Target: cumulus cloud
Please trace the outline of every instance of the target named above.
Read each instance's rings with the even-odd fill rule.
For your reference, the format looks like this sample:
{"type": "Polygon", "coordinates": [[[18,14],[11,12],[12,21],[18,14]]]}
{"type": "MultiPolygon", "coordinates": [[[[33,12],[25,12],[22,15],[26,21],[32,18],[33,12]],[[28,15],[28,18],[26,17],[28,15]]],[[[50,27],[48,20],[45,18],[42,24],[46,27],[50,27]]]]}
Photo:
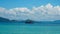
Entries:
{"type": "Polygon", "coordinates": [[[20,8],[16,8],[8,9],[0,7],[0,17],[4,17],[9,19],[20,20],[24,20],[29,19],[38,21],[43,20],[60,20],[60,6],[56,5],[58,6],[54,6],[49,3],[46,5],[42,5],[38,7],[32,7],[32,10],[25,7],[20,8]]]}

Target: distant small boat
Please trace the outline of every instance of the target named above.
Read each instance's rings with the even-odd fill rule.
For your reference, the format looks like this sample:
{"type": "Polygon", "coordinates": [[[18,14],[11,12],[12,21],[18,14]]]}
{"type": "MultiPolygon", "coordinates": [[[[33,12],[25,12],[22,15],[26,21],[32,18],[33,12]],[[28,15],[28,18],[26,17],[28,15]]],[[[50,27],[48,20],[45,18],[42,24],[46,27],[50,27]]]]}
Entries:
{"type": "Polygon", "coordinates": [[[28,19],[24,22],[27,24],[32,24],[33,22],[33,21],[28,19]]]}

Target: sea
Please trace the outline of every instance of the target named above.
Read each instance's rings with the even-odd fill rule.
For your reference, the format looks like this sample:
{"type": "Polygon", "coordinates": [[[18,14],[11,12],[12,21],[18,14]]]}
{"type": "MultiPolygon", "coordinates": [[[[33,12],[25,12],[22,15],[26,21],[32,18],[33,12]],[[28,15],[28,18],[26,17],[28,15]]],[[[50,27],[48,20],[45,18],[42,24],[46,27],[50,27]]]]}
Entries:
{"type": "Polygon", "coordinates": [[[24,24],[26,23],[22,24],[17,23],[13,24],[15,23],[12,24],[8,23],[9,24],[5,23],[0,23],[0,34],[60,34],[60,25],[59,24],[55,25],[57,24],[53,25],[55,24],[49,25],[45,25],[43,24],[44,25],[38,24],[24,24]]]}

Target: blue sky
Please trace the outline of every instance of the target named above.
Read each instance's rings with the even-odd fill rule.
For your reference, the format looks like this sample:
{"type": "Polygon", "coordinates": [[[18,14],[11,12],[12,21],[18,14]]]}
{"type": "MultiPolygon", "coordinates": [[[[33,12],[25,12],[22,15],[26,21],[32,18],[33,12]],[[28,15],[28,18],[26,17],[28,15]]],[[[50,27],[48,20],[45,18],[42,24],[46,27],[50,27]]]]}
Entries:
{"type": "Polygon", "coordinates": [[[0,17],[2,17],[10,19],[20,20],[24,20],[29,19],[38,21],[43,20],[60,20],[60,0],[0,0],[0,17]]]}
{"type": "Polygon", "coordinates": [[[0,7],[10,8],[21,7],[25,7],[32,8],[34,6],[46,5],[46,4],[50,3],[55,6],[56,5],[60,5],[60,0],[0,0],[0,7]]]}

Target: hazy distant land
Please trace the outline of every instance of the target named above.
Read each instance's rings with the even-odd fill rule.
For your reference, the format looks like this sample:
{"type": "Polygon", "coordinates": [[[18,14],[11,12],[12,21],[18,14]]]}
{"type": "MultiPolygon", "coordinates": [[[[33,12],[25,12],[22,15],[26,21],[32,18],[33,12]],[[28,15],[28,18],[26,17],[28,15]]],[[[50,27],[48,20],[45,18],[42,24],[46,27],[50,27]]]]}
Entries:
{"type": "Polygon", "coordinates": [[[36,21],[30,20],[32,22],[30,23],[26,21],[30,21],[28,20],[30,19],[20,21],[16,20],[11,20],[4,18],[0,17],[0,23],[4,22],[5,23],[25,23],[26,22],[29,24],[39,23],[40,24],[60,24],[60,20],[50,21],[36,21]]]}

